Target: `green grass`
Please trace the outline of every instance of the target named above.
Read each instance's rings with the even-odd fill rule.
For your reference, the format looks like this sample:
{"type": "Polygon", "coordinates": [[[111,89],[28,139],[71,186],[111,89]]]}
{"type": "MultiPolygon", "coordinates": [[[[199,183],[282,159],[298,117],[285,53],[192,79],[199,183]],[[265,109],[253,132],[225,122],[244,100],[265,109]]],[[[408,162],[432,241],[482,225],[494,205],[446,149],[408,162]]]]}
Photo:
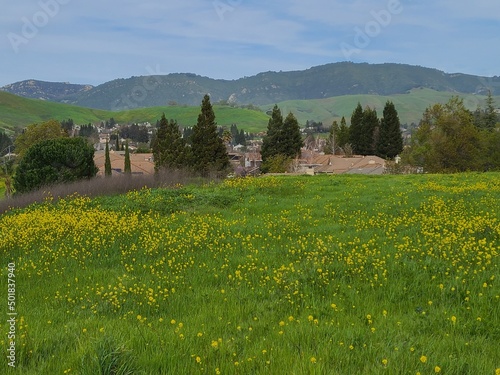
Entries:
{"type": "MultiPolygon", "coordinates": [[[[78,124],[93,122],[105,121],[112,117],[120,123],[146,122],[155,123],[164,112],[168,118],[177,119],[181,126],[191,126],[195,124],[200,110],[198,106],[171,106],[142,108],[125,111],[112,112],[38,100],[23,98],[0,91],[0,128],[12,133],[17,128],[23,127],[33,123],[45,121],[51,119],[62,120],[71,118],[78,124]]],[[[278,103],[283,113],[293,112],[298,119],[300,124],[304,125],[307,120],[321,121],[328,125],[344,116],[349,123],[352,112],[359,101],[364,106],[368,105],[375,108],[381,118],[383,108],[387,100],[393,101],[399,114],[402,123],[418,123],[425,109],[434,103],[446,103],[454,94],[447,92],[439,92],[428,89],[416,89],[407,94],[387,96],[369,95],[360,95],[344,96],[315,100],[303,100],[289,101],[278,103]]],[[[272,108],[273,104],[261,106],[262,112],[224,106],[214,106],[217,123],[222,126],[229,126],[234,123],[238,125],[239,129],[254,133],[267,130],[268,117],[264,112],[272,108]]],[[[461,94],[467,107],[472,110],[476,109],[478,105],[484,106],[484,101],[487,97],[461,94]]]]}
{"type": "MultiPolygon", "coordinates": [[[[388,176],[316,176],[231,179],[219,184],[178,187],[174,189],[144,189],[123,195],[90,199],[80,197],[41,204],[0,216],[0,252],[3,265],[0,287],[7,290],[7,263],[15,262],[17,324],[16,329],[17,370],[8,369],[6,355],[0,357],[1,373],[46,374],[64,373],[85,374],[417,374],[434,374],[438,366],[442,374],[494,374],[499,367],[498,344],[500,337],[500,295],[498,287],[500,244],[500,173],[483,174],[388,176]]],[[[7,324],[5,318],[0,323],[2,346],[7,345],[7,324]]]]}
{"type": "MultiPolygon", "coordinates": [[[[24,98],[0,91],[0,128],[12,133],[16,129],[24,127],[30,124],[55,119],[60,121],[70,118],[77,124],[84,124],[105,121],[112,117],[119,123],[148,122],[155,124],[164,112],[168,118],[177,119],[181,126],[191,126],[195,124],[200,111],[200,107],[176,106],[171,106],[144,108],[117,112],[99,110],[52,102],[24,98]]],[[[216,120],[219,125],[229,127],[232,123],[236,123],[239,129],[243,129],[250,132],[259,132],[267,127],[268,116],[264,113],[245,109],[222,106],[214,106],[214,111],[216,115],[216,120]]]]}
{"type": "MultiPolygon", "coordinates": [[[[295,114],[300,123],[304,124],[308,120],[321,121],[325,124],[330,125],[334,119],[339,121],[343,115],[349,123],[353,111],[359,101],[363,107],[368,106],[377,109],[377,114],[381,117],[384,106],[387,100],[393,101],[397,109],[402,124],[419,123],[426,108],[436,103],[446,103],[452,96],[457,94],[448,92],[440,92],[429,89],[415,89],[406,94],[393,95],[389,96],[373,95],[352,95],[313,100],[305,100],[285,101],[277,104],[282,109],[283,113],[291,112],[295,114]]],[[[484,109],[486,96],[459,94],[457,95],[463,98],[467,108],[471,110],[475,110],[479,104],[484,109]]],[[[272,104],[260,107],[266,111],[272,108],[272,104]]],[[[496,97],[496,102],[500,102],[500,98],[496,97]]]]}

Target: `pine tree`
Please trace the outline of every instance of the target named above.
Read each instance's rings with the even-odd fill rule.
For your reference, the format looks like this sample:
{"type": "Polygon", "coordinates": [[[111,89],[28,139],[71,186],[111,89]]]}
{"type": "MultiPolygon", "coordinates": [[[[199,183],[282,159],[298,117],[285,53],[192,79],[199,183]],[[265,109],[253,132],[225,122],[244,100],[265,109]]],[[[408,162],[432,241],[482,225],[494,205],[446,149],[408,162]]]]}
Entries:
{"type": "Polygon", "coordinates": [[[272,111],[271,117],[268,122],[267,132],[265,138],[264,136],[261,151],[261,155],[264,167],[262,169],[265,173],[266,169],[266,161],[273,156],[278,154],[279,145],[282,141],[282,137],[283,119],[281,111],[276,104],[272,111]]]}
{"type": "Polygon", "coordinates": [[[358,104],[351,116],[351,124],[349,134],[349,142],[354,150],[355,153],[361,153],[362,148],[361,141],[363,129],[363,110],[361,105],[358,101],[358,104]]]}
{"type": "Polygon", "coordinates": [[[276,104],[272,111],[271,118],[269,119],[267,133],[263,140],[261,152],[263,163],[261,170],[268,173],[270,165],[269,161],[279,155],[290,160],[298,156],[303,145],[303,142],[298,122],[294,115],[291,112],[283,121],[281,111],[276,104]]]}
{"type": "Polygon", "coordinates": [[[376,152],[378,156],[392,159],[403,151],[403,141],[400,126],[400,122],[397,111],[393,103],[389,101],[387,101],[383,111],[383,116],[380,122],[380,129],[376,152]]]}
{"type": "Polygon", "coordinates": [[[116,140],[115,149],[116,151],[120,151],[120,149],[119,134],[116,134],[116,140]]]}
{"type": "Polygon", "coordinates": [[[488,96],[486,100],[486,108],[481,122],[481,126],[485,129],[492,131],[496,126],[498,118],[495,109],[494,101],[492,96],[491,91],[488,91],[488,96]]]}
{"type": "Polygon", "coordinates": [[[111,163],[110,159],[109,146],[108,142],[106,142],[105,155],[105,175],[106,177],[110,177],[112,174],[111,163]]]}
{"type": "Polygon", "coordinates": [[[158,172],[161,168],[172,169],[181,169],[188,166],[188,149],[185,141],[182,137],[182,134],[176,121],[172,120],[168,121],[164,113],[158,123],[158,128],[152,142],[152,146],[155,165],[155,171],[158,172]]]}
{"type": "Polygon", "coordinates": [[[125,144],[125,154],[124,169],[124,173],[127,174],[131,174],[131,166],[129,149],[128,140],[127,140],[125,144]]]}
{"type": "Polygon", "coordinates": [[[283,128],[282,132],[283,136],[283,141],[279,148],[280,152],[278,153],[285,155],[290,158],[295,158],[300,155],[301,149],[304,142],[303,142],[299,124],[295,116],[290,112],[285,119],[283,123],[283,128]]]}
{"type": "Polygon", "coordinates": [[[197,123],[193,128],[193,132],[191,138],[192,162],[192,168],[203,176],[208,176],[210,172],[216,172],[219,174],[224,174],[229,170],[230,164],[228,154],[225,146],[222,140],[218,135],[218,131],[215,119],[215,115],[208,95],[205,95],[201,105],[201,111],[198,117],[197,123]]]}
{"type": "Polygon", "coordinates": [[[363,112],[362,120],[361,133],[360,138],[358,142],[358,148],[356,152],[362,155],[374,155],[376,150],[377,134],[379,126],[379,122],[376,110],[367,106],[363,112]]]}
{"type": "Polygon", "coordinates": [[[349,144],[349,135],[350,130],[346,123],[345,117],[342,117],[340,124],[338,135],[337,134],[336,141],[337,147],[341,148],[343,149],[348,142],[349,144]]]}

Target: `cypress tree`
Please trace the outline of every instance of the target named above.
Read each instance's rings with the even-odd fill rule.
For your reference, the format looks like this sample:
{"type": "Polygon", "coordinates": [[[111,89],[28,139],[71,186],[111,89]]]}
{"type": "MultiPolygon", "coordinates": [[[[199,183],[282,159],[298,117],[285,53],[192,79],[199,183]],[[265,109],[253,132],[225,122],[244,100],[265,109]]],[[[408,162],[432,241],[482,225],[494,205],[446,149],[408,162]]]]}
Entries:
{"type": "Polygon", "coordinates": [[[336,141],[337,147],[344,148],[347,143],[349,143],[349,135],[350,130],[346,123],[345,117],[343,116],[341,120],[339,129],[338,134],[336,138],[336,141]]]}
{"type": "Polygon", "coordinates": [[[109,146],[108,142],[106,142],[105,155],[105,175],[106,177],[110,177],[112,174],[111,164],[109,150],[109,146]]]}
{"type": "Polygon", "coordinates": [[[201,105],[201,111],[197,119],[197,123],[193,128],[193,132],[191,138],[192,166],[195,171],[206,177],[213,171],[223,174],[228,171],[230,166],[229,157],[225,146],[222,140],[218,135],[218,131],[215,119],[215,115],[208,95],[205,95],[201,105]]]}
{"type": "Polygon", "coordinates": [[[362,149],[362,143],[361,137],[362,139],[363,125],[363,110],[361,105],[358,101],[358,104],[351,116],[351,124],[349,132],[349,141],[355,153],[361,153],[362,149]]]}
{"type": "Polygon", "coordinates": [[[131,174],[131,167],[130,156],[129,152],[128,139],[125,144],[125,154],[124,169],[124,173],[127,174],[131,174]]]}
{"type": "Polygon", "coordinates": [[[279,152],[279,145],[282,141],[283,118],[280,110],[276,104],[272,111],[271,117],[268,122],[267,131],[266,135],[263,139],[263,143],[261,149],[261,155],[264,167],[263,166],[263,171],[267,171],[265,165],[267,160],[273,156],[277,155],[279,152]]]}
{"type": "Polygon", "coordinates": [[[279,148],[279,153],[284,155],[290,158],[295,158],[300,155],[300,152],[303,145],[303,142],[299,124],[295,116],[290,112],[285,119],[283,123],[283,127],[282,131],[283,137],[283,141],[279,148]]]}
{"type": "Polygon", "coordinates": [[[377,153],[380,157],[392,159],[403,151],[403,141],[400,126],[400,122],[397,111],[393,103],[389,101],[387,101],[383,111],[383,117],[380,122],[380,127],[379,138],[377,144],[377,153]]]}
{"type": "Polygon", "coordinates": [[[362,155],[371,155],[375,154],[378,135],[379,122],[376,110],[367,106],[363,113],[362,122],[362,130],[357,152],[362,155]]]}
{"type": "Polygon", "coordinates": [[[188,151],[185,140],[182,138],[182,134],[176,121],[171,119],[169,122],[166,118],[164,113],[158,123],[158,128],[152,142],[152,146],[155,164],[155,171],[158,172],[161,168],[174,169],[180,169],[186,167],[188,163],[188,151]]]}

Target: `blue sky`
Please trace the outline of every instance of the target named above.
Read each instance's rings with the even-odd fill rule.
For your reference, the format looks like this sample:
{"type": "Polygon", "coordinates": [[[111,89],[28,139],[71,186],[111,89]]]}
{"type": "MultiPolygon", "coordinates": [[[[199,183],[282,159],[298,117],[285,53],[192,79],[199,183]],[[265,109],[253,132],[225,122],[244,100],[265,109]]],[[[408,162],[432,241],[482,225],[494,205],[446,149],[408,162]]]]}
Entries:
{"type": "Polygon", "coordinates": [[[189,72],[214,78],[231,79],[254,75],[262,71],[299,70],[322,64],[343,61],[376,63],[393,62],[431,67],[450,73],[460,72],[485,76],[500,75],[500,1],[496,0],[420,0],[279,0],[275,1],[247,0],[195,0],[175,1],[145,0],[141,1],[117,0],[32,0],[3,2],[0,18],[0,86],[26,79],[78,83],[99,84],[113,79],[144,75],[189,72]]]}

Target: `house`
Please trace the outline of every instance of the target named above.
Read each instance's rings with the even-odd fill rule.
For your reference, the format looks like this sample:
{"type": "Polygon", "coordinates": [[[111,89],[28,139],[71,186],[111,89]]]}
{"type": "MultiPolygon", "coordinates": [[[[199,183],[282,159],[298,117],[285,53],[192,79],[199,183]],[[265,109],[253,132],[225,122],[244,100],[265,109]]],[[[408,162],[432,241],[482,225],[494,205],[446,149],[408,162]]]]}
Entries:
{"type": "Polygon", "coordinates": [[[302,162],[300,166],[302,167],[304,173],[313,168],[315,174],[383,174],[385,170],[385,160],[377,156],[357,156],[347,157],[339,155],[332,155],[324,154],[310,157],[306,162],[302,162]]]}
{"type": "MultiPolygon", "coordinates": [[[[154,166],[153,155],[149,153],[144,154],[140,153],[136,154],[130,153],[131,170],[132,174],[150,175],[154,175],[154,166]]],[[[109,151],[110,156],[112,175],[120,175],[124,173],[125,153],[124,151],[109,151]]],[[[99,176],[103,176],[105,169],[104,165],[105,163],[105,151],[96,151],[94,155],[94,161],[99,170],[97,174],[99,176]]]]}

